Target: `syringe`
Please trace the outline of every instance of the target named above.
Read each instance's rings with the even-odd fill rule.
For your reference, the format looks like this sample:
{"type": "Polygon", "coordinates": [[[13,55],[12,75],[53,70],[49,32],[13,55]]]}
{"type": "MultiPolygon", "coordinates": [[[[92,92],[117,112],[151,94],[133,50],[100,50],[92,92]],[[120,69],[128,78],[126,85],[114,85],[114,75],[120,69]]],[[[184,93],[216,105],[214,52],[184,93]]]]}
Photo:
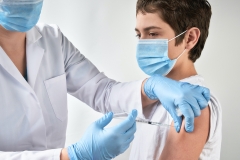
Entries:
{"type": "Polygon", "coordinates": [[[142,120],[136,119],[135,121],[137,122],[144,123],[152,125],[161,126],[172,127],[174,127],[170,125],[157,122],[154,122],[146,120],[142,120]]]}
{"type": "MultiPolygon", "coordinates": [[[[162,126],[171,127],[175,127],[171,125],[170,125],[157,122],[153,122],[146,119],[145,119],[138,117],[137,117],[135,121],[141,123],[150,124],[151,125],[162,126]]],[[[122,112],[124,113],[118,113],[114,114],[113,118],[123,118],[128,116],[128,113],[126,112],[122,112]]]]}

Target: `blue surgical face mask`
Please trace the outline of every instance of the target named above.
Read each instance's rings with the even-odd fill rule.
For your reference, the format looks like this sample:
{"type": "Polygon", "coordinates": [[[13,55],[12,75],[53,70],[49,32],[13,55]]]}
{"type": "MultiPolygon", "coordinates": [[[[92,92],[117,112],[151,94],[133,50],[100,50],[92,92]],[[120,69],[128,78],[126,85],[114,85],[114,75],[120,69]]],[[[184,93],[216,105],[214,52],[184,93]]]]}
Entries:
{"type": "Polygon", "coordinates": [[[137,45],[136,56],[138,64],[142,71],[151,76],[155,74],[157,74],[165,76],[172,70],[177,61],[185,51],[185,50],[175,59],[171,60],[168,56],[168,43],[172,40],[178,37],[186,32],[186,31],[169,40],[167,39],[141,39],[139,40],[137,45]]]}
{"type": "Polygon", "coordinates": [[[12,31],[25,32],[29,30],[36,25],[39,19],[43,3],[43,0],[0,0],[0,25],[4,27],[7,30],[12,31]]]}

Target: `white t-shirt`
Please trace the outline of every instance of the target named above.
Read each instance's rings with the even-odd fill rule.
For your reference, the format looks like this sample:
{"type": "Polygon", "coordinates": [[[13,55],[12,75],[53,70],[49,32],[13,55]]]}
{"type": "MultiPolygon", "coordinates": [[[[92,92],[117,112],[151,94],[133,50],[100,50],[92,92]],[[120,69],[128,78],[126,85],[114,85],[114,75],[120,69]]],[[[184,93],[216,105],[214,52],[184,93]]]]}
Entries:
{"type": "MultiPolygon", "coordinates": [[[[138,123],[134,141],[133,142],[129,160],[159,160],[162,151],[165,145],[169,130],[169,127],[160,126],[162,127],[151,125],[138,123]]],[[[199,160],[219,160],[220,158],[221,143],[222,137],[222,113],[221,106],[219,102],[214,95],[213,96],[211,92],[211,98],[209,103],[210,111],[210,131],[208,139],[200,155],[199,160]]],[[[171,124],[173,120],[171,116],[160,103],[158,103],[152,108],[145,112],[147,118],[155,122],[159,122],[165,124],[171,124]]],[[[204,86],[204,80],[201,76],[197,75],[181,80],[183,82],[187,82],[196,85],[204,86]]]]}

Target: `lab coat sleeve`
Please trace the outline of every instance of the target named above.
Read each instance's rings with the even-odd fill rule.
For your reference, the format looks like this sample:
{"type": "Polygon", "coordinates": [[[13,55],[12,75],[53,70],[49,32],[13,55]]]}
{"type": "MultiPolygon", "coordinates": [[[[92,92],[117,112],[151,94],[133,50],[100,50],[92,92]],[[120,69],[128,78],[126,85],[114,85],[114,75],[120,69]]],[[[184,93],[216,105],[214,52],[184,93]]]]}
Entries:
{"type": "Polygon", "coordinates": [[[133,109],[137,109],[140,117],[142,116],[141,87],[143,80],[136,81],[124,83],[117,82],[109,78],[102,73],[82,54],[72,45],[64,35],[62,35],[62,50],[64,57],[65,69],[67,81],[67,85],[68,93],[79,99],[97,111],[104,113],[111,111],[115,113],[124,112],[129,112],[133,109]]]}
{"type": "Polygon", "coordinates": [[[51,149],[53,150],[39,151],[31,151],[15,152],[1,152],[0,150],[0,159],[3,160],[60,160],[60,154],[62,149],[51,149]]]}

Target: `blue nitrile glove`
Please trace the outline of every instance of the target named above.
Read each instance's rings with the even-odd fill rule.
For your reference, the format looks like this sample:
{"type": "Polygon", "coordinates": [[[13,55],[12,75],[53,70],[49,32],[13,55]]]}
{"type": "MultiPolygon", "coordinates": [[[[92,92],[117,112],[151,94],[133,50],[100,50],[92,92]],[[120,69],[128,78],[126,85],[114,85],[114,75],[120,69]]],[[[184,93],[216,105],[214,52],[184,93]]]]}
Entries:
{"type": "Polygon", "coordinates": [[[188,132],[192,132],[194,129],[194,117],[196,117],[200,115],[201,114],[201,110],[208,106],[208,102],[210,99],[210,92],[207,88],[199,86],[188,84],[190,83],[176,81],[165,77],[160,75],[154,75],[147,80],[144,85],[144,90],[146,95],[151,99],[159,99],[163,106],[171,115],[174,121],[176,131],[179,132],[181,127],[182,121],[182,117],[177,116],[177,109],[179,108],[181,112],[185,118],[186,123],[185,124],[185,130],[188,132]]]}
{"type": "Polygon", "coordinates": [[[129,115],[126,120],[115,126],[110,128],[103,128],[110,123],[113,117],[113,113],[111,112],[107,114],[103,117],[95,122],[90,126],[88,128],[84,135],[80,141],[68,147],[68,153],[70,160],[108,160],[112,159],[122,153],[127,149],[134,138],[134,134],[136,131],[136,124],[135,120],[137,116],[137,110],[133,110],[129,115]]]}

